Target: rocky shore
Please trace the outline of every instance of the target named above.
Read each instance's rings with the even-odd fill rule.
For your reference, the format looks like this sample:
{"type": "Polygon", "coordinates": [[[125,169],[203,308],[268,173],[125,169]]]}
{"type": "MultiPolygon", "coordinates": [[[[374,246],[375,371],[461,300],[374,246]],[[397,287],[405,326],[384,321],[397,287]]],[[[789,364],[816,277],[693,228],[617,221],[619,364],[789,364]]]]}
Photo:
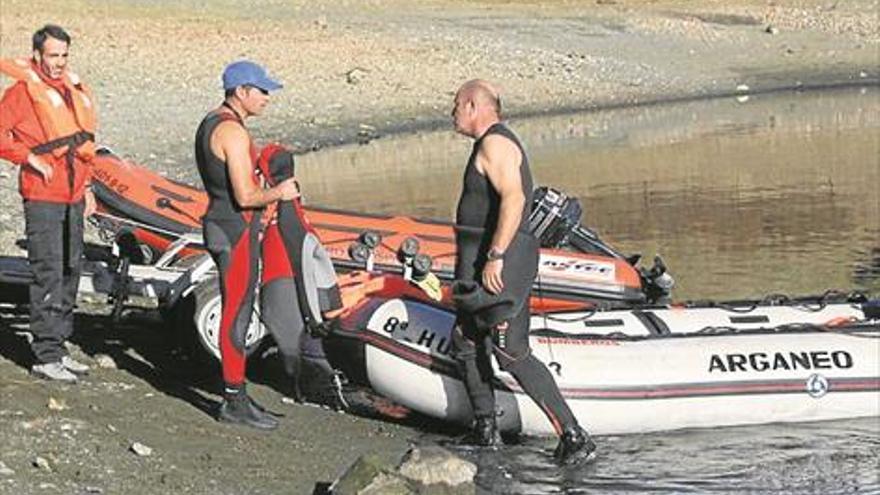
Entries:
{"type": "MultiPolygon", "coordinates": [[[[2,0],[0,4],[0,57],[27,55],[32,32],[47,21],[62,24],[73,34],[71,66],[95,89],[101,112],[100,142],[175,179],[195,181],[191,145],[196,123],[220,98],[219,75],[225,63],[244,57],[260,61],[285,84],[264,117],[253,122],[253,132],[261,141],[278,140],[311,153],[332,145],[447,125],[452,93],[462,81],[479,76],[501,84],[508,115],[520,116],[780,89],[879,83],[880,29],[877,0],[737,0],[726,2],[694,2],[683,0],[614,0],[537,2],[438,0],[299,1],[281,0],[154,1],[2,0]]],[[[0,493],[311,493],[317,484],[331,481],[359,456],[371,452],[397,459],[419,435],[417,427],[283,403],[275,385],[253,369],[256,396],[285,415],[279,433],[264,435],[216,424],[206,412],[216,398],[213,378],[181,357],[167,355],[161,324],[153,314],[136,315],[116,329],[100,317],[81,315],[74,353],[97,368],[83,385],[65,388],[28,377],[27,314],[14,307],[0,305],[0,493]]],[[[0,173],[0,254],[24,255],[14,242],[24,236],[16,168],[3,164],[0,173]]]]}

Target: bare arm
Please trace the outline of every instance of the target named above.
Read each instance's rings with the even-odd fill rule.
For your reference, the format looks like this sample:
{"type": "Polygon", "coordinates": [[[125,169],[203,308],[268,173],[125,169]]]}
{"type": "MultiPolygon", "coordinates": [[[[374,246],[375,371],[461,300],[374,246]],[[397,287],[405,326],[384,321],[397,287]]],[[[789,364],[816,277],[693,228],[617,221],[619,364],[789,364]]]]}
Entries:
{"type": "MultiPolygon", "coordinates": [[[[521,152],[515,144],[502,136],[490,135],[484,139],[477,157],[477,169],[485,174],[500,198],[498,223],[492,238],[490,249],[503,252],[507,249],[516,234],[522,215],[525,199],[522,189],[520,169],[522,159],[521,152]]],[[[499,294],[504,288],[502,277],[504,259],[491,259],[486,261],[482,274],[482,284],[490,293],[499,294]]]]}
{"type": "Polygon", "coordinates": [[[271,188],[263,189],[252,180],[253,166],[250,154],[250,140],[245,130],[239,125],[230,121],[226,121],[219,124],[211,138],[211,147],[216,156],[226,162],[231,183],[236,202],[243,208],[260,208],[279,200],[288,200],[299,196],[298,186],[295,179],[291,178],[271,188]]]}
{"type": "Polygon", "coordinates": [[[525,199],[522,188],[522,183],[520,169],[522,158],[520,151],[516,145],[508,139],[497,135],[490,135],[484,139],[477,158],[478,164],[500,197],[499,218],[492,240],[491,246],[500,251],[505,251],[515,235],[521,220],[525,199]]]}

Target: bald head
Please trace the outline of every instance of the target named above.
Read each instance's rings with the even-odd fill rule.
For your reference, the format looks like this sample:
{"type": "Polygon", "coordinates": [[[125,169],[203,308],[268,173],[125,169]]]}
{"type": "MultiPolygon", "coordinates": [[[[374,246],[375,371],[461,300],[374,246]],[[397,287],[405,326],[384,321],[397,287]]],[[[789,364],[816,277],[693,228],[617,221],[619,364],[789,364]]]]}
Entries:
{"type": "Polygon", "coordinates": [[[456,93],[452,115],[455,127],[458,132],[471,137],[478,137],[493,124],[501,120],[501,104],[499,92],[496,86],[486,80],[474,79],[463,84],[456,93]]]}
{"type": "Polygon", "coordinates": [[[501,105],[500,94],[498,88],[488,81],[480,79],[473,79],[463,84],[459,89],[457,93],[457,97],[481,107],[487,106],[492,109],[498,118],[501,119],[501,105]]]}

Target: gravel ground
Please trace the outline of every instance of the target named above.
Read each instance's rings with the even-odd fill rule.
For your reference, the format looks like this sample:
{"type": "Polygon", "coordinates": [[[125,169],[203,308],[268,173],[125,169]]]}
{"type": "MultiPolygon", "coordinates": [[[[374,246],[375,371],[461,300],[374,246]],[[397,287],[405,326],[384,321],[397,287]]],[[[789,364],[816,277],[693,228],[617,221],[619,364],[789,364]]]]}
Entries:
{"type": "MultiPolygon", "coordinates": [[[[220,100],[219,75],[225,64],[242,56],[261,61],[285,84],[265,116],[252,124],[259,140],[279,140],[308,151],[336,144],[447,125],[451,97],[460,82],[478,76],[501,84],[508,114],[519,116],[729,94],[746,84],[753,91],[880,81],[880,29],[877,0],[801,0],[702,2],[679,0],[615,0],[528,2],[428,0],[312,1],[253,0],[177,1],[0,0],[0,57],[28,54],[31,32],[47,21],[63,24],[74,37],[71,66],[96,90],[101,112],[100,142],[171,177],[193,181],[192,136],[199,119],[220,100]]],[[[92,362],[98,353],[115,353],[119,369],[100,369],[81,387],[59,387],[34,381],[24,373],[29,357],[22,332],[28,318],[6,307],[0,325],[0,493],[305,493],[318,481],[330,479],[362,451],[400,453],[414,433],[412,428],[309,408],[288,406],[280,433],[266,437],[215,425],[198,405],[213,397],[211,386],[193,389],[185,362],[165,361],[150,330],[160,326],[146,317],[114,330],[103,328],[101,320],[83,316],[82,327],[90,327],[74,349],[92,362]],[[128,449],[135,440],[153,447],[153,455],[142,458],[128,449]]],[[[14,167],[0,166],[0,254],[23,254],[14,243],[24,232],[14,167]]],[[[256,393],[278,407],[279,394],[264,384],[256,393]]]]}

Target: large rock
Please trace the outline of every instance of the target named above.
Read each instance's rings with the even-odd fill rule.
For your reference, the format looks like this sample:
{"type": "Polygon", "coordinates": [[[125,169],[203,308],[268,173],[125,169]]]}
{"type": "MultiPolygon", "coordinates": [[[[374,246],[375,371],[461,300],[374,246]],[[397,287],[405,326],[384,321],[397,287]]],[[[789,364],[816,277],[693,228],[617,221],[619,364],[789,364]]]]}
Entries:
{"type": "Polygon", "coordinates": [[[424,486],[418,493],[445,494],[471,494],[475,492],[474,478],[477,472],[477,466],[438,446],[428,446],[424,447],[414,447],[406,454],[398,471],[401,475],[424,486]]]}
{"type": "Polygon", "coordinates": [[[386,473],[382,472],[375,477],[369,485],[357,492],[360,495],[417,495],[422,492],[416,491],[404,477],[391,473],[386,473]]]}
{"type": "Polygon", "coordinates": [[[444,483],[454,486],[459,484],[472,482],[477,470],[475,465],[438,446],[413,447],[405,456],[399,470],[400,474],[419,483],[427,485],[438,483],[444,483]]]}
{"type": "MultiPolygon", "coordinates": [[[[394,475],[394,466],[371,454],[365,454],[357,459],[328,489],[334,495],[361,495],[385,493],[390,493],[408,495],[415,492],[409,491],[391,491],[397,489],[392,478],[400,478],[394,475]]],[[[405,480],[400,480],[404,482],[404,488],[408,489],[405,480]]]]}
{"type": "Polygon", "coordinates": [[[329,487],[329,493],[336,495],[471,495],[477,493],[473,480],[478,468],[475,465],[456,456],[443,448],[435,446],[414,447],[404,455],[398,469],[370,453],[359,458],[329,487]]]}

